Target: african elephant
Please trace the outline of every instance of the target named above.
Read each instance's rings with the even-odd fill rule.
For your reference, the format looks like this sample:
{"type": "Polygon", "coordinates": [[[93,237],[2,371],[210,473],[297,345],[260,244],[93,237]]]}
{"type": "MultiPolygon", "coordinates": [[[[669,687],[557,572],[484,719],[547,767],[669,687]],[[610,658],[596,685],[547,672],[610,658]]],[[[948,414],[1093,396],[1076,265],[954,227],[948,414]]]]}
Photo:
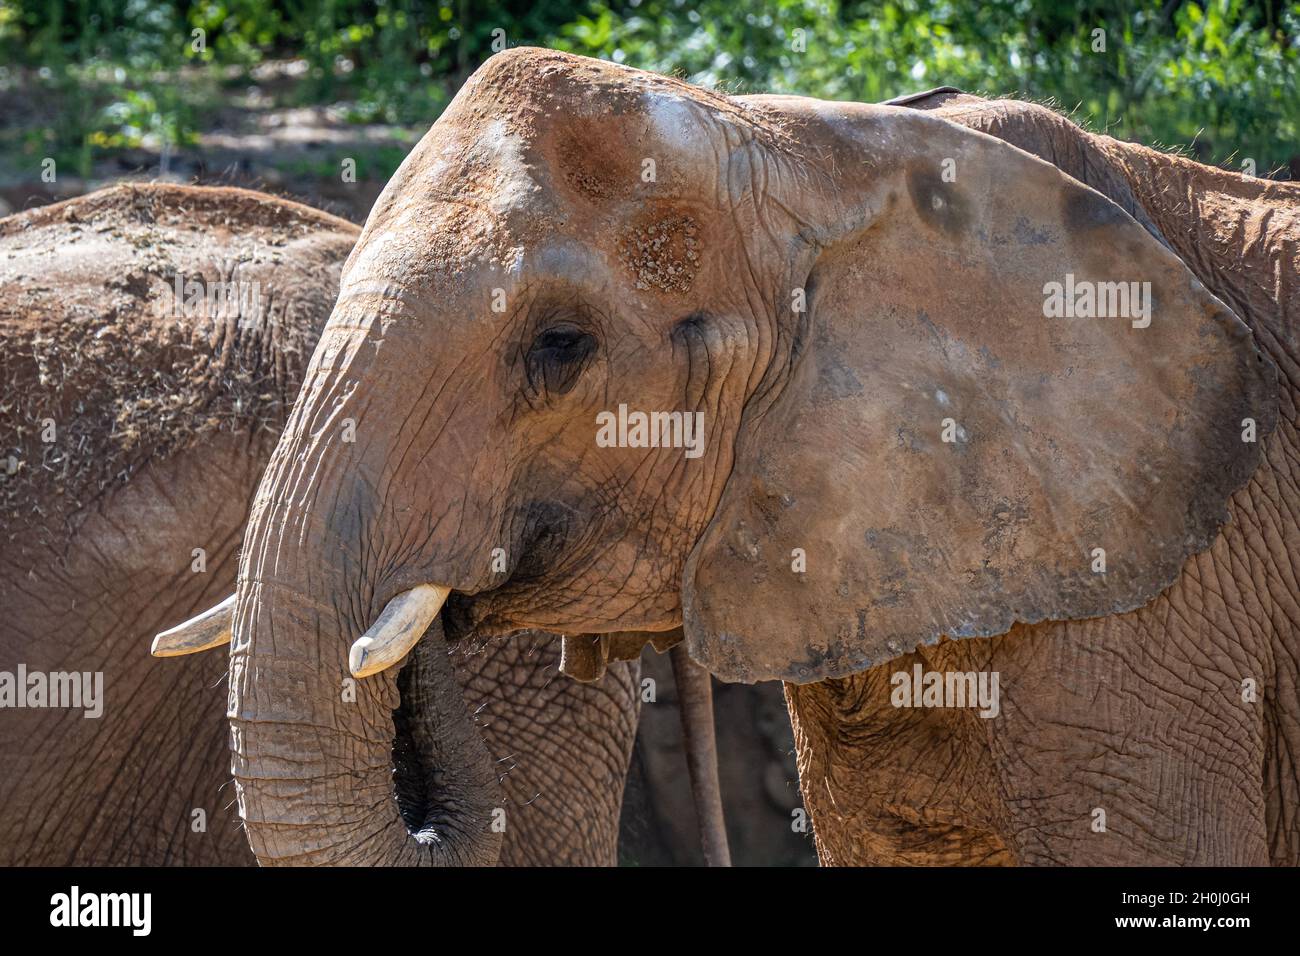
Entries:
{"type": "MultiPolygon", "coordinates": [[[[152,634],[231,592],[247,507],[337,293],[338,271],[360,232],[351,224],[292,202],[238,190],[133,184],[0,219],[0,480],[5,532],[0,572],[0,752],[0,861],[9,864],[239,864],[255,862],[234,810],[225,715],[224,654],[160,662],[147,656],[152,634]],[[33,703],[24,675],[92,674],[76,709],[14,707],[33,703]]],[[[494,762],[492,786],[506,819],[499,862],[510,864],[613,864],[623,784],[636,729],[640,693],[636,662],[613,665],[593,684],[556,679],[559,648],[535,637],[443,652],[459,705],[475,713],[475,742],[494,762]]]]}
{"type": "Polygon", "coordinates": [[[252,505],[233,613],[229,711],[240,812],[260,860],[457,863],[489,856],[485,757],[468,752],[438,780],[399,779],[404,804],[441,810],[403,814],[387,800],[393,709],[406,708],[439,728],[436,740],[409,747],[419,765],[454,751],[470,732],[445,679],[406,690],[430,653],[421,637],[439,614],[452,637],[530,628],[597,633],[684,631],[690,657],[727,681],[786,680],[805,794],[824,862],[1266,862],[1294,813],[1267,809],[1294,727],[1277,708],[1297,649],[1285,601],[1265,601],[1250,571],[1259,566],[1290,596],[1281,535],[1293,526],[1294,485],[1270,464],[1294,455],[1293,432],[1277,422],[1277,371],[1248,328],[1176,255],[1107,197],[1008,143],[913,109],[788,98],[732,98],[648,73],[550,51],[511,49],[481,66],[388,183],[344,268],[339,298],[252,505]],[[918,672],[916,700],[902,698],[912,662],[969,672],[973,711],[959,682],[918,672]],[[334,689],[348,673],[361,677],[356,704],[341,707],[334,689]]]}

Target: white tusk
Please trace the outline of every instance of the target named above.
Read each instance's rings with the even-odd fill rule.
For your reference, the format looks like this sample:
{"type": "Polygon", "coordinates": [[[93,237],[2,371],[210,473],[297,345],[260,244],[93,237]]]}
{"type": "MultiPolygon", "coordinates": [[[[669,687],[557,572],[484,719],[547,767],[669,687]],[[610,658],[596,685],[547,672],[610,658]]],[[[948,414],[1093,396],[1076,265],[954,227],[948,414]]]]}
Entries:
{"type": "Polygon", "coordinates": [[[220,603],[199,615],[175,627],[160,633],[154,638],[151,648],[151,654],[156,657],[172,657],[186,655],[218,647],[230,643],[235,596],[233,594],[220,603]]]}
{"type": "Polygon", "coordinates": [[[400,662],[418,642],[437,616],[451,589],[435,585],[423,584],[401,593],[390,600],[377,620],[350,648],[349,667],[354,677],[362,678],[383,671],[400,662]]]}

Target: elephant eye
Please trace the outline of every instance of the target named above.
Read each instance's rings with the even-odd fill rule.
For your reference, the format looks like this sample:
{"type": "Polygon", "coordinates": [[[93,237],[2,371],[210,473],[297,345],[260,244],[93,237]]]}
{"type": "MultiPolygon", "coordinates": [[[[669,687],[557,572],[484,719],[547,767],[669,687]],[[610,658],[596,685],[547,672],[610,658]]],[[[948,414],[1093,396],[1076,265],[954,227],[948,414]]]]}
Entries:
{"type": "Polygon", "coordinates": [[[596,348],[596,340],[591,334],[573,326],[561,326],[548,329],[539,334],[527,353],[526,372],[530,388],[543,389],[547,394],[562,395],[571,390],[596,348]]]}

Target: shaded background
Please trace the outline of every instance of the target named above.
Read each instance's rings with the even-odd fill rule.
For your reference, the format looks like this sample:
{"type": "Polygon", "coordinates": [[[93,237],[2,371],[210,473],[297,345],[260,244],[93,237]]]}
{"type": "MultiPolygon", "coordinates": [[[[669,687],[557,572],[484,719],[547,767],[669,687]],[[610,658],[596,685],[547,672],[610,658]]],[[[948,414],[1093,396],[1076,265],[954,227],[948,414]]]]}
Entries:
{"type": "MultiPolygon", "coordinates": [[[[887,0],[627,0],[623,2],[350,0],[0,0],[0,215],[79,194],[123,178],[242,185],[287,195],[361,223],[388,177],[478,64],[502,46],[545,45],[679,76],[731,92],[784,92],[872,102],[940,85],[1051,103],[1090,129],[1181,151],[1201,161],[1287,180],[1300,177],[1300,0],[1090,0],[887,0]]],[[[791,737],[780,686],[715,685],[721,774],[734,860],[752,864],[815,864],[810,836],[791,830],[791,811],[800,806],[791,737]]],[[[642,671],[657,681],[658,702],[645,705],[625,804],[620,855],[626,865],[700,863],[669,660],[647,651],[642,671]]]]}

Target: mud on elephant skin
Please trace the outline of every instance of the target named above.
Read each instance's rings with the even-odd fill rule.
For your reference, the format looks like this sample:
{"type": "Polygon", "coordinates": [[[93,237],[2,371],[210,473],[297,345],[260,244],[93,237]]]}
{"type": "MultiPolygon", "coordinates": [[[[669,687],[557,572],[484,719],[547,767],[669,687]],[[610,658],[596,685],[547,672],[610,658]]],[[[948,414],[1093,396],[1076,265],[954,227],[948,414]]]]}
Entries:
{"type": "MultiPolygon", "coordinates": [[[[550,51],[515,49],[495,56],[476,72],[385,188],[344,270],[340,296],[254,502],[240,572],[230,670],[237,784],[252,842],[291,858],[457,860],[479,855],[474,791],[463,794],[467,823],[436,847],[413,839],[397,813],[376,798],[388,771],[385,720],[398,695],[395,669],[442,606],[467,631],[684,631],[691,657],[728,681],[789,680],[806,798],[818,828],[835,831],[827,804],[846,814],[848,838],[828,862],[867,862],[910,847],[916,861],[1167,861],[1193,846],[1193,862],[1266,859],[1263,765],[1243,763],[1241,814],[1213,818],[1218,768],[1149,734],[1137,753],[1122,737],[1095,736],[1103,769],[1026,752],[982,764],[991,794],[1012,759],[1038,771],[1033,790],[991,815],[970,804],[935,813],[905,788],[892,821],[858,813],[870,798],[872,747],[910,729],[915,711],[893,710],[861,673],[917,651],[1020,641],[1025,626],[1061,620],[1069,651],[1040,683],[1004,688],[1012,699],[1053,702],[1107,677],[1084,665],[1123,629],[1114,622],[1155,599],[1220,536],[1230,498],[1252,479],[1277,417],[1276,371],[1246,326],[1177,256],[1113,202],[1049,164],[999,140],[918,110],[793,98],[732,98],[643,72],[550,51]],[[1174,813],[1152,831],[1141,796],[1112,793],[1111,838],[1090,843],[1089,777],[1145,773],[1154,765],[1190,781],[1174,813]],[[1132,306],[1067,321],[1048,311],[1047,289],[1078,280],[1081,288],[1137,284],[1132,306]],[[300,797],[317,806],[356,806],[332,830],[365,836],[364,847],[301,830],[300,797]],[[626,431],[629,414],[704,423],[692,444],[680,433],[626,431]],[[340,708],[332,690],[350,667],[366,675],[355,707],[340,708]],[[829,717],[810,721],[795,697],[806,687],[829,717]],[[937,826],[959,849],[926,856],[937,826]],[[884,714],[880,727],[855,734],[856,716],[884,714]],[[830,774],[811,760],[819,752],[845,756],[830,774]],[[817,725],[845,742],[831,749],[808,732],[817,725]],[[616,440],[597,437],[616,413],[616,440]],[[1042,834],[1039,848],[1014,836],[1042,834]]],[[[1257,753],[1268,730],[1256,713],[1195,711],[1200,740],[1221,736],[1257,753]]],[[[1121,659],[1127,695],[1172,700],[1131,639],[1121,659]]],[[[1207,663],[1215,694],[1239,683],[1246,646],[1209,631],[1222,645],[1207,663]]],[[[967,727],[944,744],[977,762],[991,728],[967,727]]],[[[1222,566],[1234,588],[1246,587],[1245,564],[1222,566]]]]}
{"type": "MultiPolygon", "coordinates": [[[[0,566],[0,672],[102,672],[101,717],[53,707],[0,710],[0,855],[7,864],[250,865],[254,860],[236,812],[230,769],[224,653],[160,662],[147,656],[154,633],[231,593],[248,503],[302,380],[303,370],[336,297],[339,269],[359,234],[357,227],[291,202],[241,190],[131,185],[0,220],[0,494],[5,541],[0,566]],[[217,281],[243,283],[258,295],[235,310],[173,307],[176,274],[211,289],[217,281]],[[204,548],[203,573],[195,573],[195,547],[204,548]]],[[[453,676],[497,769],[506,820],[502,864],[609,864],[615,862],[620,800],[638,713],[637,666],[618,663],[595,685],[556,679],[560,652],[553,642],[517,641],[451,649],[453,676]]]]}

